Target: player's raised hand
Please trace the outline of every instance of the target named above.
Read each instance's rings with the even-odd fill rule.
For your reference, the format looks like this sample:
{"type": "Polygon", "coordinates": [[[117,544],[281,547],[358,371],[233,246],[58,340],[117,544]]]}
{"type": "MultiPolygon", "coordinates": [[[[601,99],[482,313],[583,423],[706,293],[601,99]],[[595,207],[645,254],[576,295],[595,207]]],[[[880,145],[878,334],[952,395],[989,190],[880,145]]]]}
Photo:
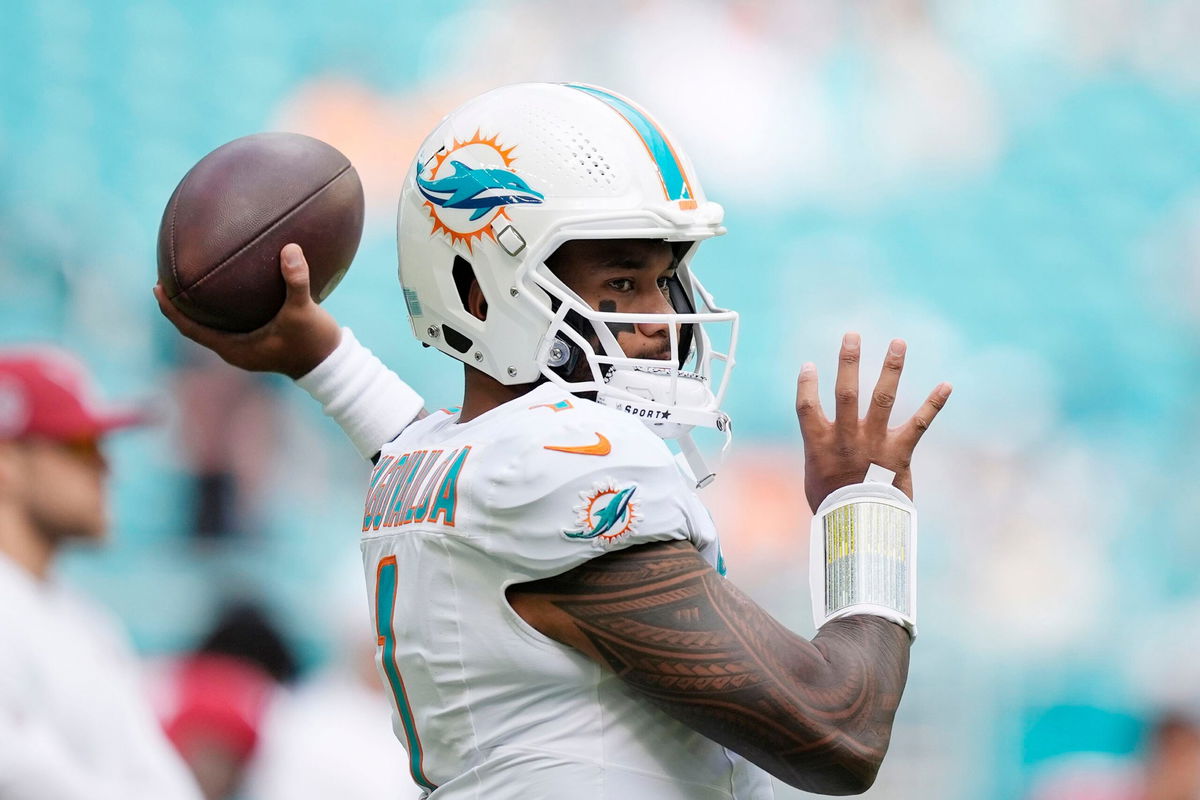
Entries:
{"type": "Polygon", "coordinates": [[[287,290],[285,302],[277,314],[261,328],[245,333],[233,333],[209,327],[190,319],[171,303],[160,284],[156,284],[153,291],[163,315],[186,337],[211,350],[228,363],[249,371],[278,372],[295,379],[306,374],[319,364],[337,347],[341,337],[340,327],[329,312],[319,306],[311,297],[309,283],[309,267],[300,246],[288,243],[281,251],[281,268],[287,290]]]}
{"type": "Polygon", "coordinates": [[[826,418],[818,396],[816,366],[810,362],[802,366],[797,385],[796,409],[805,449],[805,487],[809,506],[815,511],[828,494],[841,487],[862,481],[870,464],[874,463],[897,473],[893,484],[911,498],[913,493],[911,463],[915,447],[951,394],[952,386],[944,382],[935,387],[915,414],[898,427],[888,427],[905,359],[906,345],[902,339],[892,340],[865,417],[859,417],[859,368],[862,341],[857,333],[847,333],[843,338],[835,387],[835,415],[832,421],[826,418]]]}

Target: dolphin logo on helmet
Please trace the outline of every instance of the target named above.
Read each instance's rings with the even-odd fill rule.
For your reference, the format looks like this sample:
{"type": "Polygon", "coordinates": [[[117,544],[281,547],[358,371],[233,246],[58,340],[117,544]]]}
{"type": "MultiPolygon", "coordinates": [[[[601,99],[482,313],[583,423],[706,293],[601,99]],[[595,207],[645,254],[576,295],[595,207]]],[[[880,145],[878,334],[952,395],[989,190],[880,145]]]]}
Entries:
{"type": "Polygon", "coordinates": [[[507,170],[481,168],[473,169],[457,160],[450,160],[453,173],[443,178],[428,180],[421,177],[421,170],[417,174],[416,181],[421,194],[431,202],[443,208],[456,209],[474,209],[469,221],[476,221],[495,208],[506,205],[522,203],[542,203],[544,195],[532,189],[522,178],[507,170]]]}

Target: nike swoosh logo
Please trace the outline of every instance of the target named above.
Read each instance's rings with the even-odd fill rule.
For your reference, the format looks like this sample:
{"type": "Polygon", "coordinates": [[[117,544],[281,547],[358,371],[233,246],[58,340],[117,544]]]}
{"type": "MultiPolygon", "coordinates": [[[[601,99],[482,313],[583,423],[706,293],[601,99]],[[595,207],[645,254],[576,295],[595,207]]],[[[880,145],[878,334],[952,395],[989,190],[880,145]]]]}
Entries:
{"type": "Polygon", "coordinates": [[[586,455],[605,456],[611,452],[611,443],[604,435],[597,432],[598,441],[594,444],[578,446],[544,446],[544,449],[559,452],[586,455]]]}

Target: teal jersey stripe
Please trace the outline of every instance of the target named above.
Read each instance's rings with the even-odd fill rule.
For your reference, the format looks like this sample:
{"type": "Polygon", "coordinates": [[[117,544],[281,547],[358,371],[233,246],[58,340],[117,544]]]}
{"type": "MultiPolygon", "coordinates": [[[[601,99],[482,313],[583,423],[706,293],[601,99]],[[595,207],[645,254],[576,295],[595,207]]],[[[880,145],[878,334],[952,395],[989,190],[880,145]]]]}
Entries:
{"type": "Polygon", "coordinates": [[[600,99],[620,114],[631,125],[641,138],[647,149],[656,162],[667,198],[671,200],[693,199],[682,167],[672,148],[656,125],[644,114],[624,99],[596,87],[573,84],[565,84],[570,88],[580,90],[600,99]]]}
{"type": "Polygon", "coordinates": [[[422,766],[422,750],[404,685],[395,662],[395,636],[393,622],[396,592],[397,568],[394,557],[388,557],[381,562],[378,569],[376,596],[376,611],[377,633],[383,645],[382,662],[387,679],[396,701],[398,710],[409,746],[410,772],[415,782],[431,792],[438,787],[425,777],[422,766]]]}

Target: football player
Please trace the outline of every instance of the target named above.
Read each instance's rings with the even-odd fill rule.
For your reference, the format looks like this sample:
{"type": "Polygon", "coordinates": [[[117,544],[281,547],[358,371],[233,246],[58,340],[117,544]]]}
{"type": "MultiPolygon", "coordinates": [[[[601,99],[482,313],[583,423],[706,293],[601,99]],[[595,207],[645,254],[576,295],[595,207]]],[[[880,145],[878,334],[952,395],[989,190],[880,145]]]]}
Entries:
{"type": "Polygon", "coordinates": [[[738,316],[717,306],[690,266],[699,242],[723,232],[721,207],[706,198],[689,161],[660,124],[629,99],[587,84],[521,84],[484,93],[447,116],[422,144],[405,181],[398,218],[399,277],[416,337],[466,364],[462,406],[424,415],[420,398],[310,300],[303,254],[292,244],[280,254],[290,296],[276,320],[251,335],[219,334],[183,318],[156,290],[161,308],[181,331],[240,367],[286,372],[317,398],[374,465],[361,524],[363,561],[372,602],[381,674],[392,692],[395,731],[407,748],[412,778],[432,796],[451,798],[769,798],[769,774],[805,790],[841,794],[865,791],[879,770],[904,685],[915,627],[915,522],[910,465],[914,447],[950,394],[948,383],[937,386],[911,420],[888,427],[906,348],[893,340],[864,419],[859,415],[859,337],[847,333],[839,353],[834,420],[827,419],[818,402],[815,366],[801,367],[796,406],[806,451],[805,491],[814,513],[812,575],[817,634],[809,641],[785,628],[725,579],[717,532],[696,492],[715,472],[690,438],[698,427],[730,433],[721,404],[732,366],[738,316]]]}

